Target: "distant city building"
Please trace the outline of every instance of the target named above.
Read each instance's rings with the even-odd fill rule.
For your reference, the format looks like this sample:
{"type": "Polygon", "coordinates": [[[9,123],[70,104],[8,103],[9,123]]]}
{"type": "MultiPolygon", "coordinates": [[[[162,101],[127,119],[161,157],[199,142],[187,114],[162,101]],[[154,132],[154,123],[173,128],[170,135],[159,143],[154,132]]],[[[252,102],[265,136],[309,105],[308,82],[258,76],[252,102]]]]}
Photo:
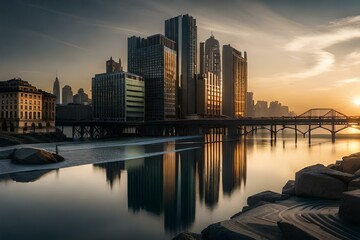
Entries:
{"type": "Polygon", "coordinates": [[[0,81],[0,104],[1,116],[0,114],[1,131],[16,133],[43,132],[55,131],[55,121],[54,117],[55,105],[55,95],[39,90],[34,86],[33,86],[26,81],[19,79],[13,79],[6,81],[0,81]],[[44,106],[44,104],[52,101],[53,104],[44,106]]]}
{"type": "Polygon", "coordinates": [[[92,119],[92,107],[91,105],[87,105],[70,103],[67,105],[60,105],[56,106],[56,121],[60,120],[63,121],[91,121],[92,119]]]}
{"type": "Polygon", "coordinates": [[[65,104],[73,103],[73,93],[72,89],[69,85],[65,85],[62,89],[62,104],[67,105],[65,104]]]}
{"type": "Polygon", "coordinates": [[[253,92],[247,92],[246,103],[246,116],[249,117],[254,117],[255,115],[255,107],[253,95],[254,95],[253,92]]]}
{"type": "Polygon", "coordinates": [[[207,74],[199,75],[197,81],[197,112],[200,116],[204,117],[215,116],[221,116],[222,101],[221,84],[220,78],[214,73],[208,72],[207,74]]]}
{"type": "Polygon", "coordinates": [[[165,36],[170,39],[176,42],[177,64],[177,68],[176,72],[179,89],[178,99],[179,107],[178,115],[181,117],[185,117],[196,113],[196,79],[195,81],[197,70],[197,32],[196,19],[188,15],[181,15],[165,21],[165,36]]]}
{"type": "Polygon", "coordinates": [[[89,100],[88,94],[85,93],[83,89],[84,88],[80,88],[77,93],[73,97],[73,103],[80,104],[89,104],[90,102],[90,98],[89,100]]]}
{"type": "Polygon", "coordinates": [[[123,71],[123,69],[121,65],[121,60],[119,57],[119,61],[118,63],[113,60],[112,57],[106,62],[106,73],[111,73],[123,71]]]}
{"type": "Polygon", "coordinates": [[[125,121],[144,121],[145,105],[145,92],[144,79],[137,75],[125,72],[120,70],[119,72],[97,74],[92,78],[93,114],[93,119],[98,120],[125,121]]]}
{"type": "Polygon", "coordinates": [[[53,85],[53,93],[56,97],[56,104],[60,104],[61,103],[60,94],[61,96],[60,91],[60,85],[58,77],[56,77],[56,78],[53,85]]]}
{"type": "Polygon", "coordinates": [[[214,38],[213,33],[207,41],[206,39],[205,44],[200,42],[200,74],[206,74],[210,72],[217,75],[220,79],[221,77],[221,61],[220,48],[219,41],[214,38]]]}
{"type": "Polygon", "coordinates": [[[268,103],[267,101],[263,101],[259,100],[255,105],[255,117],[267,117],[269,116],[268,109],[268,103]]]}
{"type": "Polygon", "coordinates": [[[247,54],[248,53],[244,52],[244,56],[237,50],[229,45],[223,45],[223,53],[222,62],[223,66],[222,71],[223,75],[222,84],[223,95],[222,106],[223,115],[234,118],[238,118],[246,116],[246,103],[247,81],[247,54]]]}
{"type": "Polygon", "coordinates": [[[146,104],[145,111],[145,120],[157,120],[172,119],[176,118],[176,92],[177,88],[176,83],[176,46],[175,42],[159,34],[158,34],[145,38],[135,37],[135,36],[128,38],[128,55],[129,71],[142,76],[145,80],[145,100],[146,104]]]}

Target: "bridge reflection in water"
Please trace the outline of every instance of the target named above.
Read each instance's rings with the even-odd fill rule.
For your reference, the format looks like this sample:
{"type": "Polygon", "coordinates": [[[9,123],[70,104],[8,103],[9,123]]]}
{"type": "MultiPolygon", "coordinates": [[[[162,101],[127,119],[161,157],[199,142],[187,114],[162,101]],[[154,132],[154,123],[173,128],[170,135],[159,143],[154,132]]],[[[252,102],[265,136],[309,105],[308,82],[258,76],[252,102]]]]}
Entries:
{"type": "Polygon", "coordinates": [[[319,108],[309,110],[298,116],[294,117],[241,118],[237,119],[222,118],[216,119],[196,119],[174,120],[160,121],[138,122],[97,121],[83,122],[72,122],[56,121],[57,127],[64,131],[64,127],[72,127],[72,138],[76,139],[93,138],[103,138],[125,136],[172,136],[193,135],[213,133],[221,133],[225,135],[243,135],[252,134],[259,129],[265,129],[269,131],[271,140],[276,140],[277,134],[285,129],[292,129],[294,133],[295,142],[297,142],[298,134],[308,138],[311,144],[311,133],[317,129],[323,129],[330,132],[333,143],[337,133],[349,127],[360,127],[360,117],[349,117],[333,109],[319,108]]]}
{"type": "Polygon", "coordinates": [[[116,181],[121,181],[121,175],[125,170],[127,173],[127,185],[128,207],[133,213],[144,211],[164,217],[164,228],[166,232],[175,233],[190,228],[195,221],[196,203],[205,204],[207,208],[211,209],[215,208],[219,200],[220,189],[224,195],[231,195],[235,190],[245,186],[246,182],[246,146],[245,141],[224,141],[222,134],[209,134],[204,137],[205,142],[193,143],[166,143],[159,149],[154,149],[155,146],[145,146],[152,150],[167,152],[162,155],[126,161],[100,164],[95,164],[94,168],[104,170],[106,174],[106,179],[111,189],[116,181]],[[175,150],[182,148],[189,144],[199,147],[195,149],[177,152],[175,150]]]}

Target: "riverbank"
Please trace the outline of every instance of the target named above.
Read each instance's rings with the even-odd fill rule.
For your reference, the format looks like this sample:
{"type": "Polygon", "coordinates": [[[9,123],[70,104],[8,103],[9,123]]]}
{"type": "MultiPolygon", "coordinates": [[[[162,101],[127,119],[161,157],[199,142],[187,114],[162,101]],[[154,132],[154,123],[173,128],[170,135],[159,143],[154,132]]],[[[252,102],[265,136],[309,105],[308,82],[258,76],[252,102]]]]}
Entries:
{"type": "Polygon", "coordinates": [[[360,152],[343,157],[342,161],[337,162],[326,167],[322,163],[303,168],[295,174],[295,180],[289,180],[282,189],[282,194],[269,191],[262,192],[248,197],[247,204],[242,211],[236,214],[229,219],[209,225],[199,233],[182,233],[176,236],[173,240],[204,240],[227,239],[329,239],[360,239],[360,152]]]}
{"type": "Polygon", "coordinates": [[[46,133],[39,133],[17,134],[10,134],[2,132],[0,132],[0,147],[4,147],[22,144],[26,144],[45,143],[58,142],[67,141],[67,138],[61,131],[57,130],[56,132],[46,133]]]}

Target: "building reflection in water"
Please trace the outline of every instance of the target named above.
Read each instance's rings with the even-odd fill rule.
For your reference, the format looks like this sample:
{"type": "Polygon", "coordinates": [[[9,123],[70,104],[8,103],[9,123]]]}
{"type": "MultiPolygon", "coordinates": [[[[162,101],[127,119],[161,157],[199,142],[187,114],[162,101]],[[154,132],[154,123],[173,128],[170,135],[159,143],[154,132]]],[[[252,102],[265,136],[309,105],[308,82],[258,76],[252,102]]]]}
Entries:
{"type": "Polygon", "coordinates": [[[175,152],[177,145],[173,142],[155,146],[149,146],[152,148],[145,147],[145,152],[156,152],[165,151],[163,155],[155,156],[139,159],[109,163],[99,164],[95,165],[95,168],[105,170],[107,181],[112,189],[114,182],[121,180],[121,171],[126,170],[128,178],[127,184],[128,207],[134,214],[142,210],[155,214],[164,216],[164,227],[166,232],[173,233],[189,229],[195,220],[197,188],[200,202],[204,202],[209,209],[215,208],[219,200],[221,180],[224,194],[230,194],[236,189],[241,187],[241,183],[246,181],[246,153],[245,142],[233,141],[222,142],[222,135],[217,134],[205,135],[205,143],[200,145],[198,149],[175,152]]]}

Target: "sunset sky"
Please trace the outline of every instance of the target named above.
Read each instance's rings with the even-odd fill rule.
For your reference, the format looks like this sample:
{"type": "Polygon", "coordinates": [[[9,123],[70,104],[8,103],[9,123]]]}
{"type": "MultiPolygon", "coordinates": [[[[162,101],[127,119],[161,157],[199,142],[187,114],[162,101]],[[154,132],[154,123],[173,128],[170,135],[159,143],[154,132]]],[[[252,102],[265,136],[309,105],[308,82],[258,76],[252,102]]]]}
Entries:
{"type": "Polygon", "coordinates": [[[164,33],[164,20],[182,14],[188,13],[197,19],[198,31],[198,43],[207,39],[212,32],[222,45],[229,44],[241,51],[248,51],[248,90],[254,92],[255,100],[278,100],[288,106],[298,114],[310,108],[319,107],[329,107],[334,108],[348,115],[360,115],[360,0],[304,0],[300,1],[278,0],[224,0],[220,1],[208,0],[179,0],[175,1],[163,0],[63,0],[59,1],[31,0],[0,0],[0,80],[7,80],[14,77],[19,77],[44,90],[51,91],[53,82],[57,73],[62,87],[67,84],[72,86],[74,93],[82,86],[86,92],[90,92],[92,75],[105,71],[105,62],[111,56],[116,59],[120,57],[125,69],[127,69],[127,37],[134,35],[143,37],[158,33],[164,33]]]}

